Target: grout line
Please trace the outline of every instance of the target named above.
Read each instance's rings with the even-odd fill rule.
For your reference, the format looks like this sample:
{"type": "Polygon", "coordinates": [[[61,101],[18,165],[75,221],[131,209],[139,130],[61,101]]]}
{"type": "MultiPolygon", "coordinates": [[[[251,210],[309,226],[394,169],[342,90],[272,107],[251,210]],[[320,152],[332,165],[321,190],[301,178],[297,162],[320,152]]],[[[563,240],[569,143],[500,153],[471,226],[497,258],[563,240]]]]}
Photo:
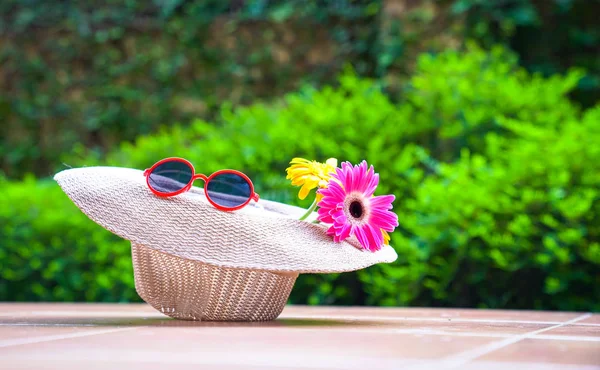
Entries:
{"type": "Polygon", "coordinates": [[[441,367],[443,369],[451,369],[464,366],[466,364],[471,361],[495,351],[528,338],[534,337],[538,334],[583,320],[593,315],[588,313],[571,320],[545,328],[514,336],[498,342],[493,342],[474,349],[465,351],[442,359],[436,367],[441,367]]]}
{"type": "MultiPolygon", "coordinates": [[[[426,336],[430,335],[435,336],[468,337],[501,338],[513,338],[516,334],[486,332],[459,332],[439,330],[423,329],[389,329],[373,328],[369,329],[357,328],[336,328],[330,330],[330,332],[355,333],[392,334],[411,334],[417,336],[426,336]]],[[[581,341],[586,342],[600,342],[600,337],[585,336],[553,335],[540,335],[535,337],[536,339],[547,340],[581,341]]],[[[327,329],[319,328],[295,328],[293,332],[300,331],[318,331],[320,332],[327,329]]]]}
{"type": "Polygon", "coordinates": [[[89,336],[105,334],[115,332],[126,331],[136,329],[136,328],[126,327],[128,328],[119,328],[89,331],[67,334],[56,335],[42,336],[30,338],[14,339],[10,340],[0,340],[0,348],[7,347],[44,342],[66,339],[89,336]]]}
{"type": "MultiPolygon", "coordinates": [[[[418,336],[439,336],[462,337],[506,338],[512,338],[515,334],[488,332],[462,332],[428,329],[421,329],[417,328],[409,329],[391,328],[393,329],[373,328],[345,328],[342,327],[338,328],[328,329],[333,332],[350,333],[363,333],[386,334],[394,335],[395,334],[410,334],[418,336]]],[[[535,339],[546,340],[581,341],[585,342],[600,342],[600,337],[564,335],[538,335],[535,339]]],[[[42,327],[68,327],[72,328],[87,327],[98,327],[98,325],[92,324],[70,324],[66,323],[56,324],[51,324],[5,323],[0,323],[0,328],[4,326],[19,326],[42,327]]],[[[295,328],[293,332],[302,331],[319,331],[328,330],[321,327],[313,328],[295,328]]],[[[141,325],[135,327],[142,328],[153,328],[153,325],[141,325]]],[[[277,327],[272,328],[277,330],[277,327]]]]}
{"type": "Polygon", "coordinates": [[[581,336],[559,335],[537,335],[533,338],[535,339],[546,340],[561,340],[574,341],[595,342],[600,342],[600,337],[585,336],[581,336]]]}

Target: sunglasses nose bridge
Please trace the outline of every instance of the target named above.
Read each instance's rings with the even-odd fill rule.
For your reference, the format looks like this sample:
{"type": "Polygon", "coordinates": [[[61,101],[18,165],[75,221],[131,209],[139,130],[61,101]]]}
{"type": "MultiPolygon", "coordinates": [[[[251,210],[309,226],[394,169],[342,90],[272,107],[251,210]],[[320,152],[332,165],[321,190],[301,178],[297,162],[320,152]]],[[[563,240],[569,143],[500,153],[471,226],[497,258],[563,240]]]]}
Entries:
{"type": "Polygon", "coordinates": [[[200,179],[204,181],[205,183],[208,179],[208,177],[206,175],[202,174],[197,174],[193,176],[192,181],[192,182],[198,179],[200,179]]]}

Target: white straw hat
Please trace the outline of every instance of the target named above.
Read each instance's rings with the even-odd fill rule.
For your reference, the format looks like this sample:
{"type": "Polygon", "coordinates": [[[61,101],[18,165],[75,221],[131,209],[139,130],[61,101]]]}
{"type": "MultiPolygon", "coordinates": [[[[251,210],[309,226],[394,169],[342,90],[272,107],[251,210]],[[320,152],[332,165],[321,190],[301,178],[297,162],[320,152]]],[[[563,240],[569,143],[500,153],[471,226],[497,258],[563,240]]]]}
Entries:
{"type": "Polygon", "coordinates": [[[114,167],[86,167],[62,171],[54,177],[64,191],[87,216],[116,235],[131,241],[136,288],[141,297],[156,309],[172,317],[193,320],[219,320],[252,321],[274,319],[280,314],[299,273],[327,273],[351,271],[364,268],[377,263],[395,261],[397,255],[393,248],[386,246],[376,252],[364,251],[354,237],[337,244],[325,232],[326,226],[298,220],[304,209],[262,199],[257,203],[251,202],[247,207],[233,212],[220,211],[213,207],[205,197],[202,189],[194,187],[188,192],[169,198],[156,197],[148,188],[142,170],[114,167]]]}

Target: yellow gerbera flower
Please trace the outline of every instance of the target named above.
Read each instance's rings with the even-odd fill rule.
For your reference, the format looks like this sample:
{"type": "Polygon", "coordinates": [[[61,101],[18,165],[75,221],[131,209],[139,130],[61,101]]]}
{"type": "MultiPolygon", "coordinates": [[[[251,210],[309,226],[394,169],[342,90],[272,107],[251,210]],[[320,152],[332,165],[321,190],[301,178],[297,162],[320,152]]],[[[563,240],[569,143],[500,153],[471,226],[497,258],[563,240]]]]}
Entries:
{"type": "MultiPolygon", "coordinates": [[[[333,158],[329,158],[326,163],[322,163],[301,158],[293,158],[290,164],[292,165],[286,169],[287,174],[286,179],[290,179],[293,186],[301,186],[301,188],[298,195],[300,199],[305,199],[311,190],[317,187],[326,188],[332,174],[337,166],[337,159],[333,158]]],[[[319,194],[316,199],[319,200],[319,194]]]]}
{"type": "Polygon", "coordinates": [[[384,245],[389,245],[390,239],[391,239],[389,235],[386,231],[382,229],[381,231],[382,231],[384,241],[384,245]]]}

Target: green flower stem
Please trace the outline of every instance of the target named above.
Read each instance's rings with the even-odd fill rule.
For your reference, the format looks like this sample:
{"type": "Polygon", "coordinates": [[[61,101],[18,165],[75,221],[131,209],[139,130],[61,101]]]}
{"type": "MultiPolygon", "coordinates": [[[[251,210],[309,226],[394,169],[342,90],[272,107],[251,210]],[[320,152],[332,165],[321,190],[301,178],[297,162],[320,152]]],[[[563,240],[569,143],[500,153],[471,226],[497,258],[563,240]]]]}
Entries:
{"type": "Polygon", "coordinates": [[[304,220],[314,212],[314,211],[317,207],[317,202],[318,204],[316,197],[314,201],[312,204],[308,209],[306,213],[302,216],[301,216],[299,220],[304,220]]]}

